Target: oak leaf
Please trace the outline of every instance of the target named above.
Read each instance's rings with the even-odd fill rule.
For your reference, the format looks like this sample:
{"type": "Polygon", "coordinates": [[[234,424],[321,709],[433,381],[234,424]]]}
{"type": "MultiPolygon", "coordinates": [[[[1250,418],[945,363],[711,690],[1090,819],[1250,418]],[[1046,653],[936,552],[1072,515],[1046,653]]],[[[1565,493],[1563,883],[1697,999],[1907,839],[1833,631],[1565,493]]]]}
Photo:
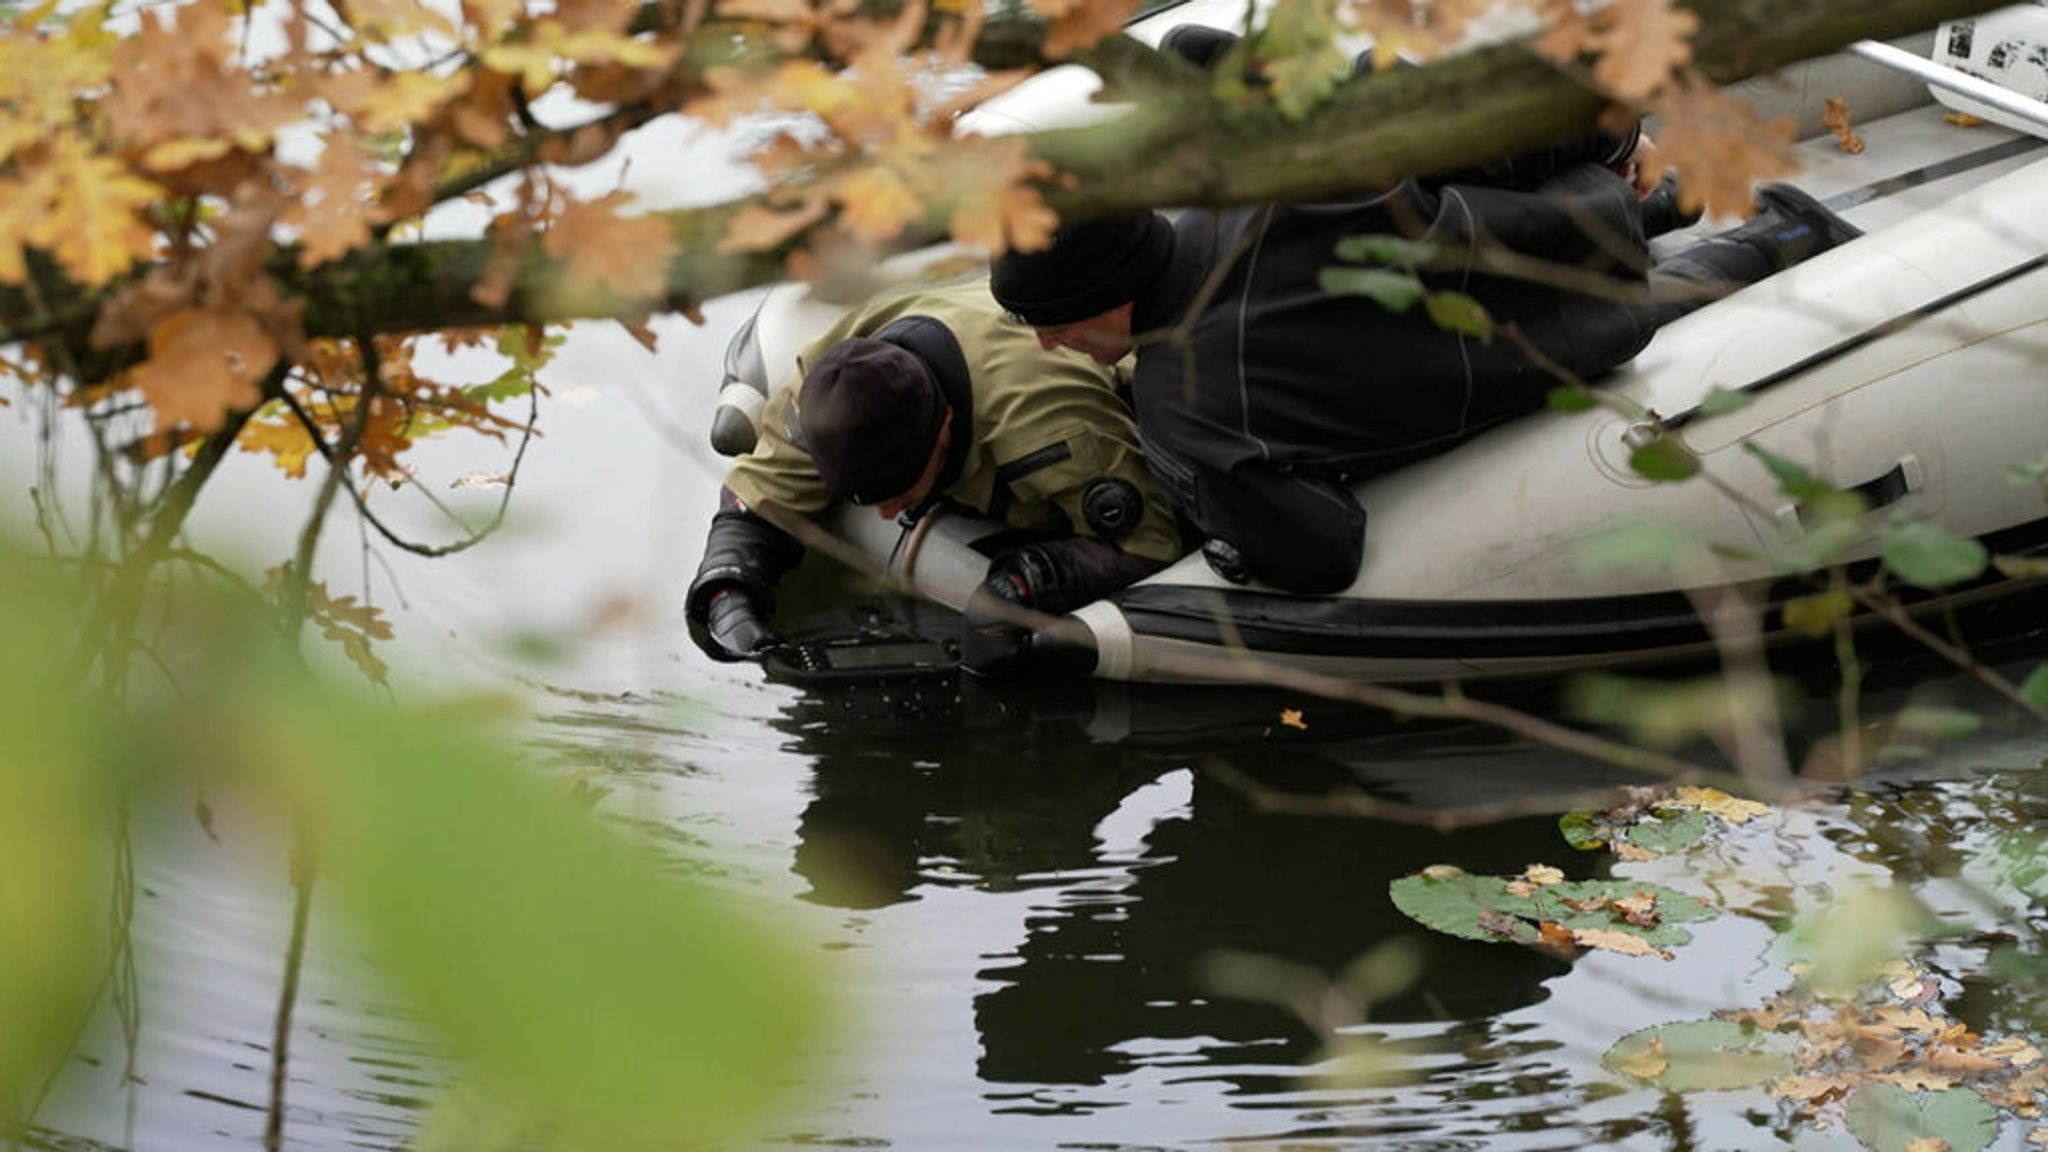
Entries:
{"type": "Polygon", "coordinates": [[[143,219],[142,212],[163,195],[158,185],[133,175],[116,159],[95,153],[77,137],[64,133],[22,160],[33,182],[19,193],[26,199],[8,206],[9,223],[19,222],[19,239],[29,245],[50,250],[73,279],[87,286],[100,286],[156,254],[156,233],[143,219]],[[32,214],[24,222],[18,214],[32,214]]]}
{"type": "Polygon", "coordinates": [[[250,421],[237,433],[236,444],[241,450],[254,453],[269,453],[286,476],[293,479],[303,479],[306,474],[307,463],[315,450],[314,440],[303,424],[294,419],[271,421],[250,421]]]}
{"type": "Polygon", "coordinates": [[[253,409],[261,400],[260,384],[279,358],[276,344],[256,320],[245,312],[216,309],[189,308],[169,313],[152,327],[147,340],[148,358],[132,370],[132,378],[155,412],[155,432],[182,426],[203,434],[218,428],[229,411],[253,409]]]}
{"type": "Polygon", "coordinates": [[[1826,98],[1822,124],[1835,134],[1842,151],[1849,154],[1860,154],[1866,146],[1862,137],[1856,132],[1851,119],[1846,99],[1838,93],[1826,98]]]}
{"type": "Polygon", "coordinates": [[[749,203],[740,208],[728,223],[724,237],[718,243],[717,250],[726,253],[770,250],[778,247],[823,217],[830,205],[826,197],[810,197],[796,209],[780,210],[757,203],[749,203]]]}
{"type": "Polygon", "coordinates": [[[1812,1105],[1820,1105],[1844,1098],[1860,1084],[1860,1080],[1841,1074],[1803,1074],[1784,1077],[1770,1087],[1773,1094],[1785,1099],[1799,1101],[1812,1105]]]}
{"type": "Polygon", "coordinates": [[[330,135],[315,168],[303,182],[302,197],[285,212],[284,221],[297,227],[300,242],[299,267],[309,270],[339,257],[371,241],[371,226],[381,218],[375,207],[380,174],[377,160],[347,135],[330,135]]]}
{"type": "Polygon", "coordinates": [[[1308,726],[1303,717],[1303,712],[1298,709],[1282,709],[1280,715],[1280,722],[1282,726],[1306,731],[1308,726]]]}
{"type": "Polygon", "coordinates": [[[835,182],[834,193],[841,206],[839,222],[849,235],[865,244],[878,245],[899,236],[905,225],[920,216],[922,206],[918,197],[901,175],[892,169],[870,167],[857,170],[835,182]]]}
{"type": "Polygon", "coordinates": [[[1033,182],[1052,179],[1055,173],[1049,165],[1028,155],[1026,142],[1016,138],[972,141],[973,147],[951,155],[937,178],[945,185],[943,195],[955,205],[948,221],[951,236],[961,244],[994,255],[1007,250],[1036,251],[1048,245],[1058,221],[1033,182]]]}
{"type": "Polygon", "coordinates": [[[628,300],[651,300],[665,297],[668,267],[680,250],[672,226],[660,216],[621,217],[615,210],[631,199],[628,193],[613,193],[597,201],[569,203],[541,239],[544,251],[562,262],[565,285],[570,292],[605,291],[628,300]]]}
{"type": "Polygon", "coordinates": [[[1639,102],[1663,85],[1675,70],[1687,65],[1692,57],[1691,38],[1699,28],[1698,17],[1691,11],[1673,6],[1669,0],[1616,0],[1596,13],[1596,45],[1601,53],[1594,66],[1595,77],[1610,94],[1627,103],[1639,102]]]}
{"type": "Polygon", "coordinates": [[[1734,797],[1718,789],[1696,786],[1680,786],[1675,790],[1673,802],[1680,806],[1695,808],[1717,817],[1730,824],[1742,824],[1753,818],[1769,814],[1769,806],[1757,802],[1734,797]]]}
{"type": "Polygon", "coordinates": [[[1673,959],[1675,954],[1670,950],[1656,946],[1639,935],[1612,929],[1575,929],[1570,933],[1579,946],[1634,956],[1656,956],[1668,960],[1673,959]]]}
{"type": "Polygon", "coordinates": [[[1653,181],[1673,167],[1680,173],[1680,203],[1687,211],[1700,210],[1716,215],[1748,215],[1753,211],[1752,184],[1792,174],[1798,167],[1790,147],[1796,122],[1790,116],[1764,121],[1752,107],[1688,71],[1650,100],[1650,111],[1662,121],[1657,148],[1648,156],[1644,178],[1653,181]]]}
{"type": "Polygon", "coordinates": [[[1043,44],[1044,54],[1051,59],[1060,59],[1089,48],[1121,32],[1123,25],[1138,11],[1138,0],[1030,0],[1032,7],[1050,21],[1043,44]]]}

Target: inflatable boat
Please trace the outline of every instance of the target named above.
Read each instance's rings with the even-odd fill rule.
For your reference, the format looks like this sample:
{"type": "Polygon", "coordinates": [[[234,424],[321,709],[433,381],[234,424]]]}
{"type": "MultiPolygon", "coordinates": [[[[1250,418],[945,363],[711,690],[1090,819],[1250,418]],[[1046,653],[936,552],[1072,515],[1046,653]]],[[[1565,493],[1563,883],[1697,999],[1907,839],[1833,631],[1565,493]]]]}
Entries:
{"type": "MultiPolygon", "coordinates": [[[[1813,515],[1765,461],[1791,461],[1866,504],[1868,532],[1830,557],[1859,581],[1880,574],[1880,528],[1901,519],[1934,524],[2008,559],[2048,556],[2048,103],[2048,8],[2038,2],[1943,26],[1916,42],[1868,43],[1741,89],[1769,114],[1801,118],[1805,168],[1793,181],[1862,230],[1863,235],[1667,325],[1632,363],[1596,385],[1626,403],[1577,412],[1546,411],[1497,428],[1445,454],[1356,486],[1371,519],[1361,570],[1346,592],[1312,597],[1223,581],[1197,553],[1040,631],[1046,665],[1132,681],[1247,681],[1262,675],[1258,662],[1378,682],[1542,676],[1588,668],[1696,658],[1713,650],[1701,605],[1734,588],[1759,605],[1766,640],[1794,638],[1783,608],[1815,593],[1813,515]],[[1660,435],[1676,438],[1703,474],[1683,483],[1653,483],[1630,466],[1636,449],[1660,435]],[[1864,149],[1851,155],[1819,121],[1825,97],[1840,93],[1857,113],[1864,149]],[[1623,542],[1663,539],[1636,563],[1623,542]]],[[[941,510],[905,527],[847,508],[828,525],[903,587],[957,610],[980,582],[996,525],[941,510]]],[[[794,283],[772,289],[732,341],[711,439],[728,456],[750,447],[761,399],[842,306],[794,283]]],[[[1917,613],[1990,602],[2048,606],[2041,563],[2006,563],[1936,591],[1893,584],[1889,593],[1917,613]]],[[[1024,130],[1059,123],[1087,98],[1088,77],[1051,72],[976,113],[984,130],[1024,130]]],[[[1226,26],[1243,14],[1236,3],[1174,5],[1134,23],[1131,34],[1150,41],[1191,18],[1226,26]]],[[[887,267],[904,279],[953,254],[920,253],[887,267]]],[[[1716,226],[1710,221],[1657,241],[1660,252],[1716,226]]]]}

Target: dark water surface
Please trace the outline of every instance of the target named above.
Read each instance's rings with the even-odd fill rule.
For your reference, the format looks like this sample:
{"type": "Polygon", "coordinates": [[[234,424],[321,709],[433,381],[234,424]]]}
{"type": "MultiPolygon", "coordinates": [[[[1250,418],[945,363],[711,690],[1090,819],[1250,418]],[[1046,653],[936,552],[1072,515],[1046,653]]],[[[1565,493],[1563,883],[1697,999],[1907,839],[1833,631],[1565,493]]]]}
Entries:
{"type": "MultiPolygon", "coordinates": [[[[1602,1070],[1605,1049],[1632,1029],[1759,1002],[1788,981],[1767,927],[1752,914],[1704,923],[1670,961],[1586,953],[1573,961],[1425,932],[1391,906],[1389,882],[1437,863],[1503,875],[1543,861],[1580,875],[1625,875],[1724,896],[1755,914],[1892,871],[1939,907],[1977,832],[2040,811],[2041,732],[2007,720],[1967,679],[1922,668],[1877,682],[1872,714],[1914,698],[1967,706],[1991,716],[1984,731],[1893,770],[1886,783],[1738,828],[1686,860],[1625,864],[1566,848],[1555,823],[1569,792],[1624,783],[1621,773],[1476,727],[1411,724],[1271,692],[935,681],[798,690],[741,670],[704,680],[690,697],[546,692],[527,744],[536,765],[612,788],[597,813],[735,899],[771,909],[821,956],[852,1012],[796,1106],[760,1137],[763,1148],[1743,1149],[1856,1147],[1847,1136],[1790,1127],[1758,1092],[1668,1097],[1602,1070]],[[1521,806],[1523,815],[1471,827],[1265,810],[1267,790],[1295,797],[1366,794],[1439,814],[1474,805],[1521,806]],[[1345,994],[1341,974],[1363,957],[1412,968],[1413,979],[1371,1004],[1345,994]],[[1286,1005],[1232,993],[1247,983],[1296,990],[1286,1005]]],[[[29,1143],[39,1148],[260,1148],[274,1002],[290,911],[275,852],[237,850],[176,819],[138,830],[140,1018],[130,1083],[119,1020],[101,1023],[29,1143]]],[[[410,1141],[448,1068],[359,961],[323,905],[293,1044],[289,1148],[387,1148],[410,1141]]],[[[2038,997],[1977,979],[1971,953],[1938,972],[1958,1013],[2038,1035],[2038,997]]],[[[1982,921],[1983,911],[1952,895],[1950,912],[1982,921]]],[[[1998,1146],[2021,1148],[2025,1128],[2013,1122],[1998,1146]]]]}

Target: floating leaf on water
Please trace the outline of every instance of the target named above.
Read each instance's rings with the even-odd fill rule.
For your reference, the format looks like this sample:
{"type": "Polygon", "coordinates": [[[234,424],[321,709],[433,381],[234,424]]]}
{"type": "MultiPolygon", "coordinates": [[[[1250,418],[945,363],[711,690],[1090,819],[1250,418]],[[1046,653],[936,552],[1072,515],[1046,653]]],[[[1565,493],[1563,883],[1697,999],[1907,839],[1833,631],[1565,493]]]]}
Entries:
{"type": "Polygon", "coordinates": [[[1963,1087],[1921,1094],[1907,1091],[1895,1085],[1880,1083],[1861,1087],[1849,1101],[1846,1118],[1849,1130],[1872,1152],[1912,1152],[1915,1142],[1930,1139],[1945,1141],[1950,1152],[1979,1152],[1996,1138],[1999,1117],[1995,1109],[1974,1091],[1963,1087]]]}
{"type": "Polygon", "coordinates": [[[1693,1020],[1660,1025],[1626,1035],[1603,1055],[1602,1065],[1613,1072],[1679,1092],[1732,1090],[1769,1084],[1793,1073],[1792,1040],[1775,1034],[1759,1032],[1725,1020],[1693,1020]],[[1648,1056],[1654,1050],[1664,1066],[1648,1056]]]}
{"type": "Polygon", "coordinates": [[[1608,845],[1609,831],[1607,826],[1601,823],[1594,814],[1582,812],[1570,812],[1559,818],[1560,831],[1569,846],[1582,851],[1596,850],[1608,845]]]}
{"type": "Polygon", "coordinates": [[[1554,924],[1577,939],[1583,933],[1593,934],[1577,943],[1635,955],[1660,954],[1663,949],[1691,941],[1690,933],[1676,925],[1715,918],[1719,912],[1698,899],[1661,886],[1622,880],[1569,881],[1538,885],[1523,879],[1512,880],[1456,872],[1433,875],[1427,872],[1394,880],[1389,891],[1397,908],[1419,923],[1450,935],[1488,942],[1544,943],[1544,924],[1554,924]],[[1632,937],[1637,943],[1623,943],[1604,934],[1632,937]]]}
{"type": "Polygon", "coordinates": [[[1697,809],[1731,824],[1743,824],[1751,819],[1766,815],[1771,811],[1768,806],[1759,802],[1735,797],[1718,789],[1700,786],[1681,786],[1674,791],[1672,803],[1697,809]]]}
{"type": "Polygon", "coordinates": [[[1690,847],[1704,838],[1710,826],[1707,814],[1694,808],[1671,816],[1654,816],[1625,828],[1622,833],[1628,843],[1640,849],[1659,855],[1667,855],[1690,847]]]}

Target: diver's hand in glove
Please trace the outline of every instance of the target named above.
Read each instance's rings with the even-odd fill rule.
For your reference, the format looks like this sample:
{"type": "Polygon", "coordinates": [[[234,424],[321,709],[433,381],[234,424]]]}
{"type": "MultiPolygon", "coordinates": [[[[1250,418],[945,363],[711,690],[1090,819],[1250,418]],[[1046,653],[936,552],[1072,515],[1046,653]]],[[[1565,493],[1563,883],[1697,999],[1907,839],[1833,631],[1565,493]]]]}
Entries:
{"type": "Polygon", "coordinates": [[[714,659],[727,662],[747,659],[780,642],[769,626],[767,615],[755,593],[745,586],[735,582],[715,588],[707,598],[702,628],[691,628],[692,638],[705,653],[714,659]]]}
{"type": "Polygon", "coordinates": [[[979,589],[971,596],[963,612],[961,667],[971,674],[992,678],[1017,674],[1029,666],[1034,631],[1022,621],[1021,610],[1031,607],[1030,591],[1023,575],[1000,567],[992,571],[979,589]]]}

